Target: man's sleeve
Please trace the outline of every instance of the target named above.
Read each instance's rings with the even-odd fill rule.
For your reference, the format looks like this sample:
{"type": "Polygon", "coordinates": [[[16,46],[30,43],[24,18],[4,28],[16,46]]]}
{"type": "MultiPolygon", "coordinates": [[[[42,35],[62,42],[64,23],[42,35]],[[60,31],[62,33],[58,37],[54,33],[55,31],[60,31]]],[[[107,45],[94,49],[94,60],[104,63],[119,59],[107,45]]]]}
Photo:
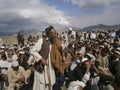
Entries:
{"type": "Polygon", "coordinates": [[[41,39],[43,38],[39,39],[37,43],[35,45],[31,50],[30,52],[34,59],[34,60],[38,62],[41,58],[42,60],[42,56],[38,53],[41,49],[42,47],[43,39],[41,39]]]}

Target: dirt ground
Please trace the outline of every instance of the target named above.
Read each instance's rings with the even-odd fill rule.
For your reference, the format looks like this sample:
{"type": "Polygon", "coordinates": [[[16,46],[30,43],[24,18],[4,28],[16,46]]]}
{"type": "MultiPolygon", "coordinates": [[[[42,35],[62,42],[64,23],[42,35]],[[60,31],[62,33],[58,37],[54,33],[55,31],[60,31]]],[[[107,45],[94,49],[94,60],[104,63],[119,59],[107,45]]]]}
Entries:
{"type": "MultiPolygon", "coordinates": [[[[17,35],[14,35],[10,36],[6,36],[0,37],[3,41],[4,43],[5,44],[9,46],[10,45],[17,44],[18,43],[17,40],[17,35]]],[[[31,34],[31,35],[36,37],[38,35],[40,37],[41,37],[41,33],[37,33],[35,34],[31,34]]],[[[29,35],[24,35],[25,41],[26,44],[27,40],[27,39],[29,35]]]]}

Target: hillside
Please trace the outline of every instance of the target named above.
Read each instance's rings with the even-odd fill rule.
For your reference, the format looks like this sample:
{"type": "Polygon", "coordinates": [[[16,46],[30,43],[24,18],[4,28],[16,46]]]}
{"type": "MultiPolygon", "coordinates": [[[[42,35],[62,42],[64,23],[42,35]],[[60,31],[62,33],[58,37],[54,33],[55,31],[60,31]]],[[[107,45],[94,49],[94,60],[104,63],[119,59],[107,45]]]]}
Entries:
{"type": "Polygon", "coordinates": [[[41,31],[39,31],[35,29],[30,29],[32,30],[19,30],[14,32],[10,32],[9,30],[9,32],[4,30],[5,31],[0,31],[0,36],[10,36],[17,35],[18,31],[19,32],[24,35],[27,35],[39,33],[41,31]]]}
{"type": "Polygon", "coordinates": [[[89,27],[85,27],[81,30],[88,30],[86,31],[97,29],[110,30],[115,29],[120,30],[120,24],[118,25],[110,25],[112,26],[101,24],[97,24],[99,25],[87,26],[89,27]]]}

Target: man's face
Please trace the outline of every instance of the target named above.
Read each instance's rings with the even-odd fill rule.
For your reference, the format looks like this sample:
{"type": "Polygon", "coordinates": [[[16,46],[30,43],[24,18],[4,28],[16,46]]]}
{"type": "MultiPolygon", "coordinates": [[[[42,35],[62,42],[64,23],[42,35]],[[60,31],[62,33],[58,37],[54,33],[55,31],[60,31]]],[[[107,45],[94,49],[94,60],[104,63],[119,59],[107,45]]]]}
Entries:
{"type": "Polygon", "coordinates": [[[120,55],[116,53],[115,53],[114,57],[119,58],[120,58],[120,55]]]}
{"type": "Polygon", "coordinates": [[[108,55],[108,53],[106,52],[101,52],[101,55],[104,57],[108,55]]]}
{"type": "Polygon", "coordinates": [[[15,67],[11,67],[16,71],[18,71],[19,67],[19,66],[15,67]]]}
{"type": "Polygon", "coordinates": [[[89,60],[87,61],[85,61],[84,64],[86,65],[91,64],[91,61],[89,60]]]}
{"type": "Polygon", "coordinates": [[[50,36],[48,37],[53,38],[57,37],[57,33],[55,29],[52,29],[50,32],[50,36]]]}

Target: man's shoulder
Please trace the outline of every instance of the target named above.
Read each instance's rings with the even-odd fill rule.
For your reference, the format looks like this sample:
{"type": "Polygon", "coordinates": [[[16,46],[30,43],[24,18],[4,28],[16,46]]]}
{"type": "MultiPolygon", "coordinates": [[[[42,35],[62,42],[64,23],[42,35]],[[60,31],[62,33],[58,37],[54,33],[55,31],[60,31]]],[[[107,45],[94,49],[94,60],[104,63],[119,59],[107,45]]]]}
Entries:
{"type": "Polygon", "coordinates": [[[19,70],[25,70],[24,67],[20,66],[19,65],[19,70]]]}
{"type": "Polygon", "coordinates": [[[37,42],[35,43],[39,43],[43,42],[43,38],[39,38],[37,42]]]}

